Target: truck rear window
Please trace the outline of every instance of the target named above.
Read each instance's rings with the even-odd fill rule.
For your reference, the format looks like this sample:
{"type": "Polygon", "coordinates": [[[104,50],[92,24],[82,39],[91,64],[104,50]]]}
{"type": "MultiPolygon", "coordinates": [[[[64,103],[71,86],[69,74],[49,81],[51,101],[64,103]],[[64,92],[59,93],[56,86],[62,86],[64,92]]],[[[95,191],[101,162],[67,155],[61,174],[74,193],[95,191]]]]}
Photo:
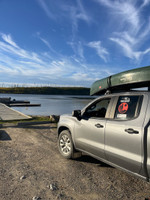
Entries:
{"type": "Polygon", "coordinates": [[[140,102],[141,96],[120,96],[118,100],[115,112],[115,117],[113,118],[123,120],[127,120],[137,117],[139,112],[139,107],[141,104],[140,102]]]}

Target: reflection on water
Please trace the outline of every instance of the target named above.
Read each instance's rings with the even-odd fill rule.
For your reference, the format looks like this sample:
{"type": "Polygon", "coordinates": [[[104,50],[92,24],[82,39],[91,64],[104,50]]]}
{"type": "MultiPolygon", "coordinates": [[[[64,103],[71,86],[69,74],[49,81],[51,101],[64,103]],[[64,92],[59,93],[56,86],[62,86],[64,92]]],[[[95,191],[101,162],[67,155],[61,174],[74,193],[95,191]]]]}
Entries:
{"type": "Polygon", "coordinates": [[[71,114],[73,109],[74,110],[77,109],[81,109],[91,101],[93,100],[88,96],[77,96],[49,95],[41,95],[23,94],[0,94],[0,97],[11,97],[11,99],[22,100],[26,100],[30,101],[31,104],[41,104],[41,107],[12,107],[12,108],[21,112],[28,115],[53,115],[51,114],[59,115],[69,113],[71,114]]]}

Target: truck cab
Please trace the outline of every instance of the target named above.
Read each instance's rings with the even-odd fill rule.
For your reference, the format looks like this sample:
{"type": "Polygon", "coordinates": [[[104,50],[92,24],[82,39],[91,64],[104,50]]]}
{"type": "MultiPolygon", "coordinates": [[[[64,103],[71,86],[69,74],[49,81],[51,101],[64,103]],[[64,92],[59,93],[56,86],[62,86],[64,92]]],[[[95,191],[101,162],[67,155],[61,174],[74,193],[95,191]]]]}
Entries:
{"type": "Polygon", "coordinates": [[[111,94],[103,95],[97,98],[80,111],[74,111],[72,116],[68,115],[62,115],[58,124],[58,147],[61,154],[66,158],[74,158],[79,155],[83,152],[112,166],[120,168],[126,171],[141,177],[148,181],[150,176],[150,125],[149,127],[150,119],[150,92],[142,91],[132,91],[128,92],[120,92],[111,94]]]}

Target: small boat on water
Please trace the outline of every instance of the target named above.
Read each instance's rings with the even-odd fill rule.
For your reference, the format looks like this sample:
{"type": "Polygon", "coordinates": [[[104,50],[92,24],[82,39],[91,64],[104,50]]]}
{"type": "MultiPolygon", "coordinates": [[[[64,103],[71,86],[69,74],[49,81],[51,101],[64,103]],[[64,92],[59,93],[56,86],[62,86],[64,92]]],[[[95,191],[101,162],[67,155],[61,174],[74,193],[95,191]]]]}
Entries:
{"type": "Polygon", "coordinates": [[[90,95],[101,95],[106,93],[106,91],[112,92],[119,91],[128,91],[135,88],[139,88],[146,87],[150,88],[150,66],[146,66],[148,67],[143,67],[131,70],[125,71],[121,73],[116,74],[100,80],[94,82],[91,87],[90,90],[90,95]]]}

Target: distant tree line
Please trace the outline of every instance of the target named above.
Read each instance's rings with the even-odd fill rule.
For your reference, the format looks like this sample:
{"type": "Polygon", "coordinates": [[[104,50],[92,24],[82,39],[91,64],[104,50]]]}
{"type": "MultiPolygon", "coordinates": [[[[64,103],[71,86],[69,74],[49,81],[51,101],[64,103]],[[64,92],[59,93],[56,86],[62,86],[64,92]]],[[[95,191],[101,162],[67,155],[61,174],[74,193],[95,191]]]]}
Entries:
{"type": "Polygon", "coordinates": [[[81,87],[12,87],[8,88],[0,87],[0,93],[4,93],[21,94],[39,94],[56,95],[88,95],[90,94],[90,90],[89,88],[81,87]]]}

